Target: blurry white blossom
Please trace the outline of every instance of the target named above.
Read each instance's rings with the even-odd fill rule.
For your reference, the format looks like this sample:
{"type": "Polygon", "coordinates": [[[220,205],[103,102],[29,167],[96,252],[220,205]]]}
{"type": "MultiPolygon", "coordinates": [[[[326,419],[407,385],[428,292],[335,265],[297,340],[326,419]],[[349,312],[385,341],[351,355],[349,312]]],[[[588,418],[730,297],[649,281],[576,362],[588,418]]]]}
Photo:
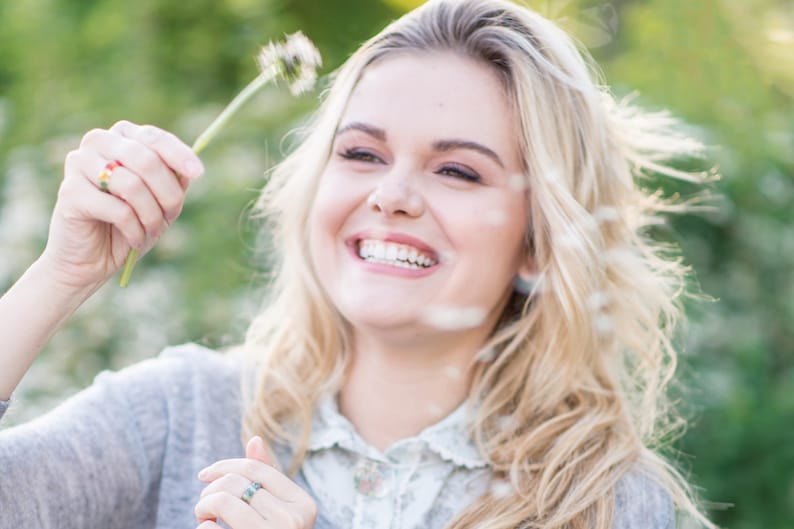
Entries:
{"type": "Polygon", "coordinates": [[[456,366],[449,365],[445,367],[443,371],[445,376],[453,380],[460,380],[462,377],[461,369],[456,366]]]}
{"type": "Polygon", "coordinates": [[[594,211],[593,216],[598,223],[605,223],[614,222],[619,220],[619,216],[617,208],[606,206],[600,206],[594,211]]]}
{"type": "Polygon", "coordinates": [[[598,335],[603,337],[611,335],[614,329],[614,322],[612,317],[607,314],[602,313],[595,316],[593,320],[593,327],[598,335]]]}
{"type": "Polygon", "coordinates": [[[491,493],[494,498],[504,498],[512,494],[513,488],[510,483],[503,479],[494,479],[491,485],[491,493]]]}

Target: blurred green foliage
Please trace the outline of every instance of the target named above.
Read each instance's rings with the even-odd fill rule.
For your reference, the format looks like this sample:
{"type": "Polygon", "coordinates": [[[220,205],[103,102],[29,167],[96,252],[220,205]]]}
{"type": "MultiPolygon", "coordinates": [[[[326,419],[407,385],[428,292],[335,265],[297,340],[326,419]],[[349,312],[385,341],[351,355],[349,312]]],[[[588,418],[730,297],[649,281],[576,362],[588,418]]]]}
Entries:
{"type": "MultiPolygon", "coordinates": [[[[696,271],[702,290],[716,301],[693,304],[682,361],[680,401],[694,423],[677,445],[706,499],[735,505],[712,513],[718,524],[734,529],[789,529],[794,527],[794,228],[791,212],[794,204],[794,7],[789,0],[616,0],[609,2],[549,0],[530,3],[574,33],[592,49],[616,95],[639,92],[639,102],[651,108],[670,108],[711,146],[708,159],[718,165],[724,179],[713,187],[715,211],[672,219],[670,233],[696,271]]],[[[362,41],[418,0],[238,0],[178,2],[174,0],[101,1],[29,0],[0,3],[0,286],[4,291],[44,247],[49,213],[56,194],[63,158],[88,128],[106,127],[121,118],[163,126],[190,141],[256,72],[253,58],[260,44],[301,28],[322,50],[327,75],[362,41]]],[[[27,419],[88,383],[99,369],[119,367],[151,355],[167,344],[197,339],[215,347],[238,342],[258,304],[268,257],[255,252],[257,226],[245,214],[269,167],[282,156],[282,135],[299,125],[316,101],[317,93],[294,100],[275,86],[263,92],[203,155],[209,171],[191,190],[182,218],[139,265],[126,292],[110,283],[85,305],[48,347],[18,391],[10,422],[27,419]]]]}

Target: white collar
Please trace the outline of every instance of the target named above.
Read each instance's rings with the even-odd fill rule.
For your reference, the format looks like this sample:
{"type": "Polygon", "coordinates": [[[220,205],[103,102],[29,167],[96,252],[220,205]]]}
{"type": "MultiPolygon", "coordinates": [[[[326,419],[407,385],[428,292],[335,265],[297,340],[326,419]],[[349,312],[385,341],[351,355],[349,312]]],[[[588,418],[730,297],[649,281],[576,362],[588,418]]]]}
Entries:
{"type": "Polygon", "coordinates": [[[335,396],[328,396],[321,399],[312,420],[312,431],[308,449],[309,453],[331,448],[335,445],[378,461],[393,463],[400,460],[400,453],[404,451],[430,450],[442,458],[458,466],[474,469],[488,466],[487,462],[482,456],[467,431],[467,407],[465,402],[440,421],[422,430],[417,436],[397,441],[384,454],[361,438],[350,421],[341,415],[335,396]]]}

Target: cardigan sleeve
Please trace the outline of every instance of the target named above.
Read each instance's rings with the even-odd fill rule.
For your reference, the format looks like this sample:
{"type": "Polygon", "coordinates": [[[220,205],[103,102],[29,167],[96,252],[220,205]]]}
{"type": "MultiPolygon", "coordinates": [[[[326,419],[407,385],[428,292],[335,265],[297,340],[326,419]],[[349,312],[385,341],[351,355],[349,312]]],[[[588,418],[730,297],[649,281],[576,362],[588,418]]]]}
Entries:
{"type": "Polygon", "coordinates": [[[628,474],[619,481],[615,493],[615,506],[613,518],[612,529],[634,529],[638,528],[651,529],[675,529],[675,508],[671,497],[667,490],[650,477],[643,473],[636,471],[628,474]]]}
{"type": "MultiPolygon", "coordinates": [[[[169,425],[160,374],[169,368],[167,358],[144,362],[115,373],[101,373],[90,387],[69,399],[50,412],[25,424],[0,431],[0,529],[35,526],[43,528],[84,529],[113,527],[120,529],[153,525],[156,507],[164,440],[169,425]]],[[[0,415],[8,406],[7,400],[0,408],[0,415]]]]}

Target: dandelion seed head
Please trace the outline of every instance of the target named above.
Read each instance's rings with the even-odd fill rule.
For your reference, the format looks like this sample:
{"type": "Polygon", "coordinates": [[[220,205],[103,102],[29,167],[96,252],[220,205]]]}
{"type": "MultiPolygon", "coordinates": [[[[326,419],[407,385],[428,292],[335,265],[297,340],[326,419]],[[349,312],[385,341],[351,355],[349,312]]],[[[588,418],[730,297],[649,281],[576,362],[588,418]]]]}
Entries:
{"type": "Polygon", "coordinates": [[[508,497],[512,493],[513,489],[512,485],[504,479],[494,479],[491,485],[491,495],[495,498],[503,498],[508,497]]]}
{"type": "Polygon", "coordinates": [[[258,65],[263,72],[271,71],[288,82],[290,91],[294,95],[298,95],[311,89],[314,85],[317,78],[316,70],[322,63],[320,53],[311,41],[301,32],[288,35],[285,42],[270,43],[262,48],[257,57],[258,65]]]}
{"type": "Polygon", "coordinates": [[[618,221],[619,217],[618,212],[616,208],[607,206],[603,206],[598,208],[594,211],[593,216],[598,223],[606,223],[618,221]]]}
{"type": "Polygon", "coordinates": [[[611,334],[614,329],[614,322],[612,317],[607,314],[603,314],[603,313],[596,316],[593,321],[593,326],[595,331],[598,335],[603,337],[611,335],[611,334]]]}
{"type": "Polygon", "coordinates": [[[510,415],[504,415],[497,418],[496,421],[497,428],[501,430],[512,430],[517,426],[514,416],[510,415]]]}
{"type": "Polygon", "coordinates": [[[449,378],[453,380],[459,380],[463,377],[460,368],[450,365],[445,367],[443,371],[444,375],[449,378]]]}
{"type": "Polygon", "coordinates": [[[607,292],[603,291],[595,291],[592,295],[588,297],[586,304],[588,309],[593,312],[597,312],[602,310],[606,308],[610,301],[610,296],[607,292]]]}
{"type": "Polygon", "coordinates": [[[614,265],[623,263],[634,258],[635,254],[627,247],[620,248],[613,248],[602,253],[602,260],[605,265],[614,265]]]}

